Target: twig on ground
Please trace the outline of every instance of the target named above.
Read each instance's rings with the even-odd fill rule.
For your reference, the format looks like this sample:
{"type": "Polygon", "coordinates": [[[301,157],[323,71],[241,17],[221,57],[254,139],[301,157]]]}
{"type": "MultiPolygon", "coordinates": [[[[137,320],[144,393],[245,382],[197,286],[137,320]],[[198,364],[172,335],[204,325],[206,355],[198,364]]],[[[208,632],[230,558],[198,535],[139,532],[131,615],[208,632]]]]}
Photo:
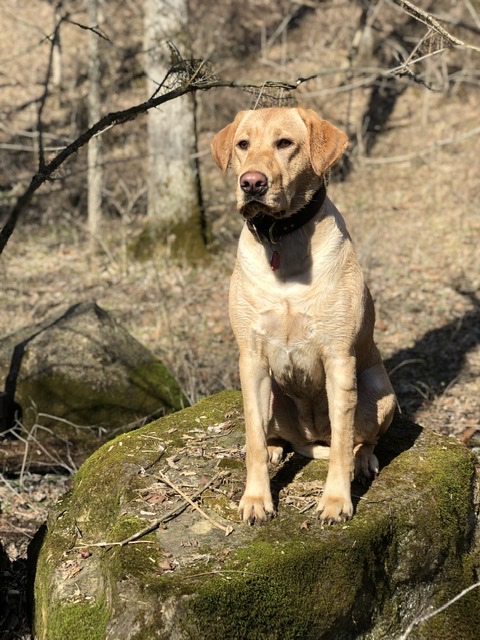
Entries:
{"type": "MultiPolygon", "coordinates": [[[[207,489],[220,478],[225,477],[224,473],[218,473],[189,498],[182,493],[176,486],[172,487],[184,498],[183,502],[178,505],[173,509],[153,521],[144,528],[121,541],[115,542],[109,542],[87,543],[76,546],[75,549],[81,549],[91,547],[109,548],[115,546],[124,546],[137,541],[142,537],[157,529],[161,524],[165,523],[179,515],[190,505],[199,508],[191,502],[197,498],[207,489]]],[[[172,486],[168,478],[166,483],[172,486]]],[[[164,474],[160,474],[165,478],[164,474]]],[[[225,530],[226,528],[221,527],[225,530]]],[[[166,481],[162,478],[164,482],[166,481]]]]}
{"type": "Polygon", "coordinates": [[[468,10],[474,21],[477,28],[478,29],[480,29],[480,18],[478,13],[472,3],[471,0],[464,0],[464,2],[468,10]]]}
{"type": "Polygon", "coordinates": [[[233,531],[233,527],[229,526],[225,527],[216,521],[212,518],[196,504],[194,503],[192,499],[188,496],[164,474],[161,472],[158,473],[162,481],[168,485],[173,489],[186,501],[204,517],[208,521],[215,527],[225,532],[225,536],[230,535],[233,531]]]}
{"type": "MultiPolygon", "coordinates": [[[[24,500],[24,496],[14,488],[10,482],[6,479],[2,473],[0,473],[0,479],[9,490],[19,499],[24,500]]],[[[27,504],[32,511],[38,514],[43,514],[45,510],[39,509],[29,502],[27,504]]]]}
{"type": "Polygon", "coordinates": [[[317,505],[317,500],[314,501],[309,503],[305,506],[300,509],[299,508],[299,513],[302,514],[308,511],[317,505]]]}
{"type": "MultiPolygon", "coordinates": [[[[32,443],[36,448],[40,450],[53,465],[61,468],[70,474],[74,474],[77,470],[76,465],[69,454],[66,462],[54,453],[48,450],[35,435],[38,428],[54,435],[51,430],[35,422],[30,431],[21,423],[17,421],[16,427],[8,430],[4,434],[9,433],[17,440],[25,445],[20,472],[20,485],[23,485],[24,480],[24,476],[27,470],[28,460],[28,455],[32,443]],[[24,437],[22,433],[26,434],[24,437]]],[[[63,440],[57,436],[57,440],[63,440]]]]}

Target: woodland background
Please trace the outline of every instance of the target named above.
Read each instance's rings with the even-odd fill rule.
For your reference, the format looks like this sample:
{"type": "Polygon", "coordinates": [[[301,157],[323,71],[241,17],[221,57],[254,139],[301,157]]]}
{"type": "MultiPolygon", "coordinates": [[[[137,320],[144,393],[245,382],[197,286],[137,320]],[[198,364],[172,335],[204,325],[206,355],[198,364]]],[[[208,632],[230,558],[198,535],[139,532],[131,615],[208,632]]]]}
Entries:
{"type": "MultiPolygon", "coordinates": [[[[480,2],[473,0],[418,1],[418,6],[439,21],[432,23],[390,0],[360,1],[219,0],[214,4],[201,0],[188,5],[188,27],[173,41],[180,57],[161,38],[157,46],[177,68],[160,92],[199,82],[198,65],[201,61],[203,87],[195,90],[196,154],[202,190],[204,255],[191,254],[189,236],[182,236],[187,250],[173,253],[169,233],[150,239],[151,216],[169,212],[167,200],[156,214],[148,213],[149,137],[147,114],[106,129],[101,136],[101,216],[92,232],[88,219],[88,145],[82,146],[45,181],[19,215],[15,230],[0,257],[0,335],[5,335],[80,301],[93,300],[110,311],[132,334],[168,365],[191,402],[217,391],[238,386],[237,352],[227,318],[228,283],[242,222],[235,209],[233,176],[221,176],[209,153],[210,139],[242,109],[277,103],[309,106],[348,132],[351,141],[347,156],[331,177],[329,195],[344,214],[377,305],[376,336],[397,393],[401,410],[423,425],[463,440],[478,453],[480,390],[479,230],[480,182],[478,160],[480,125],[480,2]]],[[[4,224],[40,169],[88,129],[91,91],[89,40],[96,32],[100,118],[145,102],[152,95],[145,72],[145,6],[141,1],[103,2],[93,23],[87,0],[2,0],[0,11],[0,225],[4,224]],[[51,55],[55,33],[61,42],[61,64],[54,76],[51,55]]],[[[54,500],[68,487],[73,469],[12,477],[3,474],[0,461],[0,537],[12,562],[6,570],[21,599],[26,545],[54,500]]],[[[6,637],[29,637],[20,608],[16,620],[3,617],[0,626],[6,637]]],[[[176,11],[180,2],[157,2],[176,11]]]]}

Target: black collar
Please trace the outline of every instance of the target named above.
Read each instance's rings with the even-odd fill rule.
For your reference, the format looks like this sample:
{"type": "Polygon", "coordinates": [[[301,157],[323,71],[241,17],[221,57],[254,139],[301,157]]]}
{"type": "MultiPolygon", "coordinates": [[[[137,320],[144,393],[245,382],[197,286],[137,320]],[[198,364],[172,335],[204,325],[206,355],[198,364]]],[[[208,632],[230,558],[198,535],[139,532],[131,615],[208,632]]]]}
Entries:
{"type": "Polygon", "coordinates": [[[276,244],[286,235],[300,228],[312,219],[320,209],[326,197],[326,189],[325,184],[323,184],[315,193],[311,201],[306,204],[300,211],[284,219],[277,219],[271,216],[264,214],[259,214],[247,220],[247,226],[260,242],[266,241],[272,244],[276,244]]]}

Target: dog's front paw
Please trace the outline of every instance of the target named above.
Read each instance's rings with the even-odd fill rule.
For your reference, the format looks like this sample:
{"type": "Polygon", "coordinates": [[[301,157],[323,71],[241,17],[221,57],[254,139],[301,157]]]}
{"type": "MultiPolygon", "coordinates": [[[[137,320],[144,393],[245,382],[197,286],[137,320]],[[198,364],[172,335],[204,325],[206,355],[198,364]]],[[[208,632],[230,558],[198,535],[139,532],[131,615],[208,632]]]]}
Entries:
{"type": "Polygon", "coordinates": [[[332,496],[324,493],[319,502],[317,508],[317,516],[323,524],[330,524],[339,523],[351,519],[353,512],[353,505],[350,497],[344,496],[332,496]]]}
{"type": "Polygon", "coordinates": [[[251,525],[256,524],[261,524],[274,517],[275,515],[275,510],[271,496],[250,496],[245,493],[240,500],[239,509],[239,513],[243,520],[245,522],[251,525]]]}

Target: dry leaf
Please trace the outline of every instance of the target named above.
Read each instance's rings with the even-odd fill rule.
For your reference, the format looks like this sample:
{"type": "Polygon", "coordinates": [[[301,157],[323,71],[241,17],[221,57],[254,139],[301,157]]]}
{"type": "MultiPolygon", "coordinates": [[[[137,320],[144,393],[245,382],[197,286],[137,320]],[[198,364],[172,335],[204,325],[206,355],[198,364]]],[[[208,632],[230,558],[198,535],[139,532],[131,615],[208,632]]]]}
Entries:
{"type": "Polygon", "coordinates": [[[145,497],[145,501],[152,505],[161,504],[166,500],[166,495],[163,493],[150,493],[145,497]]]}

